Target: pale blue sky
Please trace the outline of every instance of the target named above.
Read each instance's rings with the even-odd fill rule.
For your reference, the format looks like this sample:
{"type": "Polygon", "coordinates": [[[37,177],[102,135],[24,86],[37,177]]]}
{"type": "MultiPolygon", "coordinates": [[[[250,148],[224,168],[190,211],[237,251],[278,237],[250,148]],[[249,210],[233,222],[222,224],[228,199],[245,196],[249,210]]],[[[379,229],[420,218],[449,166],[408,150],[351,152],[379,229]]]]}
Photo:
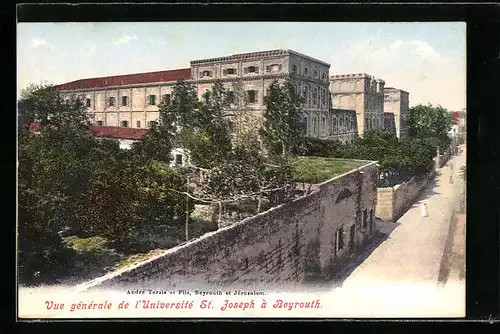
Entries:
{"type": "Polygon", "coordinates": [[[31,83],[47,82],[57,84],[84,78],[164,70],[189,67],[190,60],[271,49],[292,49],[330,63],[330,74],[355,73],[364,72],[385,80],[387,86],[400,88],[410,92],[410,105],[431,102],[452,110],[460,110],[466,106],[466,24],[458,22],[428,23],[367,23],[235,22],[214,23],[206,22],[182,22],[129,23],[18,23],[17,51],[18,55],[18,91],[31,83]]]}

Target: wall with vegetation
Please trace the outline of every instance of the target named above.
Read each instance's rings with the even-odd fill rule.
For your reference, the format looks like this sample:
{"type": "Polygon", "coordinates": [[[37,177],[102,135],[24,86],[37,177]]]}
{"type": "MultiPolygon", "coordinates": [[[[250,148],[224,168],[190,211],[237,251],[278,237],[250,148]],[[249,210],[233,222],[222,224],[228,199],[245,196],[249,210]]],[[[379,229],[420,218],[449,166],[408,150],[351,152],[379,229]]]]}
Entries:
{"type": "Polygon", "coordinates": [[[290,203],[279,206],[225,228],[204,235],[193,241],[168,250],[153,258],[124,270],[110,274],[79,286],[78,289],[84,290],[96,288],[116,288],[138,284],[144,287],[161,285],[162,289],[177,284],[206,284],[268,287],[286,282],[305,282],[330,276],[347,258],[351,253],[359,251],[373,234],[374,230],[367,217],[363,225],[363,212],[375,211],[377,192],[376,184],[378,169],[375,162],[370,162],[357,169],[331,179],[318,185],[315,191],[290,203]],[[336,243],[336,232],[343,226],[343,246],[340,250],[336,243]],[[351,240],[350,227],[354,226],[353,240],[351,240]]]}

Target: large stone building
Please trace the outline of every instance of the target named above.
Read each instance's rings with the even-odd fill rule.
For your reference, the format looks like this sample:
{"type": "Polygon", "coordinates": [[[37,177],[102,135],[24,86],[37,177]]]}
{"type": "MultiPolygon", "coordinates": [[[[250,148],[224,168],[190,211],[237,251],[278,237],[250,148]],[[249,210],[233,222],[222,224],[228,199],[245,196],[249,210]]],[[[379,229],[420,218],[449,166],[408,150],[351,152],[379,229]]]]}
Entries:
{"type": "Polygon", "coordinates": [[[349,74],[334,75],[330,76],[330,89],[333,107],[347,109],[355,110],[356,114],[358,130],[359,135],[362,136],[366,130],[377,129],[384,129],[384,88],[385,82],[370,75],[363,73],[349,74]]]}
{"type": "Polygon", "coordinates": [[[273,50],[267,51],[239,54],[224,57],[196,60],[190,62],[191,67],[183,69],[78,80],[60,85],[57,89],[66,94],[77,94],[84,102],[95,125],[141,128],[148,128],[159,119],[158,104],[162,101],[170,103],[172,96],[172,86],[180,79],[195,85],[200,99],[207,90],[211,89],[216,80],[220,80],[226,89],[232,91],[234,82],[242,82],[248,98],[249,107],[257,115],[262,115],[264,108],[264,97],[269,86],[274,81],[283,82],[285,78],[292,75],[297,79],[298,89],[304,98],[304,131],[307,136],[345,140],[357,134],[356,123],[353,121],[349,111],[337,111],[331,108],[331,102],[329,94],[329,64],[292,50],[273,50]]]}
{"type": "Polygon", "coordinates": [[[384,90],[384,112],[394,114],[395,123],[396,127],[396,134],[399,139],[404,140],[408,138],[409,104],[409,93],[403,90],[391,87],[386,87],[384,90]]]}

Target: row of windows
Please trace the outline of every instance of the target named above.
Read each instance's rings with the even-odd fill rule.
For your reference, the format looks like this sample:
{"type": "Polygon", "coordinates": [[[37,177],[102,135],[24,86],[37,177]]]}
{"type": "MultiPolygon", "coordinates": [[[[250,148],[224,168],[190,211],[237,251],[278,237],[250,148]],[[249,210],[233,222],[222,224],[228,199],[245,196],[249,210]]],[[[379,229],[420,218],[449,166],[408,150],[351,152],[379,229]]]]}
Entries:
{"type": "MultiPolygon", "coordinates": [[[[156,105],[157,103],[157,96],[155,95],[148,95],[148,104],[151,105],[156,105]]],[[[164,94],[162,97],[163,102],[168,105],[170,105],[171,101],[171,94],[164,94]]],[[[122,96],[121,99],[121,106],[128,106],[129,104],[129,97],[127,96],[122,96]]],[[[107,103],[108,101],[108,106],[111,107],[116,105],[116,98],[114,97],[109,97],[107,103]]],[[[88,108],[92,107],[91,106],[91,100],[90,98],[86,98],[85,105],[88,108]]],[[[67,103],[70,100],[66,100],[67,103]]]]}
{"type": "Polygon", "coordinates": [[[325,89],[321,89],[321,90],[316,87],[313,87],[312,92],[309,91],[309,87],[308,86],[304,86],[303,91],[303,96],[305,105],[306,104],[310,103],[314,106],[319,106],[320,101],[322,105],[327,105],[329,95],[329,91],[325,89]]]}
{"type": "MultiPolygon", "coordinates": [[[[343,133],[349,132],[346,130],[353,129],[354,122],[352,118],[348,118],[340,117],[338,118],[332,115],[329,131],[329,135],[338,134],[340,130],[343,133]]],[[[313,135],[318,135],[320,130],[318,120],[315,116],[312,120],[313,124],[313,128],[312,131],[313,135]]],[[[327,124],[327,120],[324,115],[321,119],[321,131],[324,135],[328,129],[327,124]]],[[[303,132],[305,135],[307,130],[308,124],[308,119],[304,117],[304,125],[303,132]]]]}
{"type": "MultiPolygon", "coordinates": [[[[157,121],[151,121],[147,122],[147,128],[153,128],[158,124],[157,121]]],[[[129,127],[129,121],[125,121],[125,120],[120,122],[120,127],[129,127]]],[[[95,122],[95,125],[100,126],[104,126],[103,121],[98,120],[98,121],[95,122]]],[[[141,124],[142,124],[140,120],[139,120],[137,121],[136,122],[136,128],[141,128],[141,124]]]]}
{"type": "MultiPolygon", "coordinates": [[[[259,68],[256,66],[248,66],[243,69],[244,74],[255,73],[255,74],[259,73],[259,68]]],[[[280,71],[282,67],[280,66],[282,65],[275,64],[266,66],[266,71],[269,72],[276,71],[280,71]]],[[[199,74],[201,78],[208,77],[208,78],[213,77],[213,71],[209,70],[200,71],[200,73],[199,74]]],[[[223,75],[232,75],[237,74],[237,69],[235,68],[228,68],[223,70],[223,75]]]]}
{"type": "MultiPolygon", "coordinates": [[[[282,71],[282,64],[272,64],[270,65],[266,65],[265,70],[266,73],[274,72],[278,72],[282,71]]],[[[255,66],[249,66],[243,68],[244,74],[256,73],[255,74],[259,73],[259,67],[255,66]]],[[[227,68],[223,70],[223,76],[230,75],[234,75],[238,74],[237,68],[227,68]]],[[[213,77],[213,71],[209,70],[200,71],[200,77],[204,78],[205,77],[209,77],[207,78],[213,77]]],[[[312,77],[319,79],[319,72],[316,68],[312,72],[312,77]]],[[[306,76],[310,76],[309,68],[305,67],[302,73],[306,76]]],[[[291,72],[294,73],[298,73],[298,69],[297,65],[293,64],[291,72]]],[[[321,75],[321,79],[324,80],[328,79],[328,75],[323,72],[321,75]]]]}
{"type": "MultiPolygon", "coordinates": [[[[315,69],[314,69],[312,73],[312,77],[315,78],[319,78],[319,71],[315,69]]],[[[310,76],[309,68],[305,67],[303,70],[303,74],[306,76],[310,76]]],[[[296,64],[292,65],[292,73],[298,73],[298,68],[296,64]]],[[[328,77],[329,76],[325,73],[322,73],[321,78],[322,80],[326,80],[328,77]]]]}

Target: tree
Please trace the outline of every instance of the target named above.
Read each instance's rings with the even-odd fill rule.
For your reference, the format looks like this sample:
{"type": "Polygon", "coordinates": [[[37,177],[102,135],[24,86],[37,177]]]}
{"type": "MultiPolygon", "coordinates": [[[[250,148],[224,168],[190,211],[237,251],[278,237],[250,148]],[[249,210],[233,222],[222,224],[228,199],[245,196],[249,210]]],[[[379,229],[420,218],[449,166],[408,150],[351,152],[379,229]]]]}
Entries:
{"type": "Polygon", "coordinates": [[[246,91],[245,92],[243,82],[240,80],[233,84],[234,104],[231,115],[229,119],[233,126],[232,133],[233,150],[240,148],[252,149],[256,147],[260,149],[262,145],[259,132],[261,125],[261,123],[259,119],[248,105],[248,97],[246,91]]]}
{"type": "Polygon", "coordinates": [[[224,116],[224,112],[228,105],[227,92],[223,87],[221,82],[216,82],[211,89],[204,93],[202,100],[197,108],[193,108],[190,114],[184,115],[180,124],[181,128],[179,135],[181,146],[188,150],[192,163],[201,168],[211,168],[221,163],[227,159],[231,151],[231,140],[228,119],[224,116]]]}
{"type": "Polygon", "coordinates": [[[451,128],[452,124],[452,118],[449,112],[439,105],[437,107],[430,104],[424,105],[420,104],[410,108],[409,125],[409,131],[410,137],[417,138],[436,138],[436,144],[443,150],[449,147],[450,141],[448,135],[447,135],[451,128]]]}
{"type": "Polygon", "coordinates": [[[296,82],[291,78],[287,78],[281,87],[276,80],[270,85],[267,96],[265,100],[265,106],[263,127],[261,130],[261,134],[266,145],[272,153],[277,153],[277,145],[280,146],[281,155],[288,155],[298,143],[302,135],[301,131],[303,122],[302,99],[297,90],[296,82]]]}
{"type": "Polygon", "coordinates": [[[88,172],[85,168],[85,160],[80,158],[88,153],[96,143],[85,123],[87,118],[83,104],[75,96],[65,103],[54,86],[41,86],[31,85],[22,91],[21,99],[18,103],[19,134],[18,149],[18,228],[19,276],[21,281],[30,284],[38,280],[51,281],[66,268],[60,264],[70,261],[71,251],[65,249],[57,232],[67,224],[71,225],[75,219],[72,214],[73,202],[73,195],[82,189],[87,182],[88,172]],[[40,134],[35,134],[28,132],[28,125],[33,122],[40,122],[40,134]]]}

